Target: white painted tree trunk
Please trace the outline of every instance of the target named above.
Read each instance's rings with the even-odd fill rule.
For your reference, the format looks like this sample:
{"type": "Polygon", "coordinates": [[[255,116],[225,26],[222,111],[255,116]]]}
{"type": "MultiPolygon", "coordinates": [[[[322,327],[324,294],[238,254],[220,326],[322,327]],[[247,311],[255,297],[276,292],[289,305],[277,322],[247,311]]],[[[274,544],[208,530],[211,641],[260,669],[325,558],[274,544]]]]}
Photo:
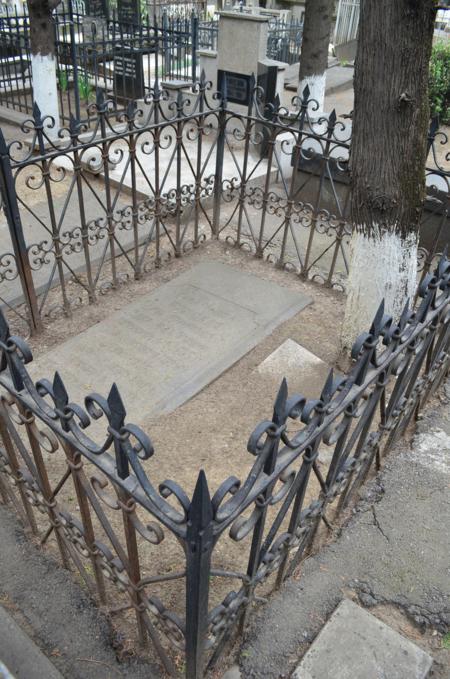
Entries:
{"type": "Polygon", "coordinates": [[[342,344],[344,349],[350,349],[359,334],[364,331],[369,331],[371,324],[382,299],[385,299],[385,313],[391,315],[397,321],[408,298],[413,299],[417,283],[417,234],[410,234],[404,239],[393,230],[369,236],[359,230],[355,230],[351,242],[350,270],[347,285],[347,297],[342,335],[342,344]]]}
{"type": "Polygon", "coordinates": [[[310,92],[310,99],[313,99],[317,101],[319,105],[318,112],[324,112],[324,105],[326,82],[326,72],[323,72],[305,77],[299,82],[298,95],[301,100],[304,88],[308,85],[310,92]]]}
{"type": "Polygon", "coordinates": [[[53,55],[32,54],[31,59],[33,90],[33,94],[34,100],[39,106],[42,116],[52,116],[56,124],[51,130],[46,126],[46,133],[51,137],[56,137],[60,126],[57,83],[56,60],[53,55]]]}

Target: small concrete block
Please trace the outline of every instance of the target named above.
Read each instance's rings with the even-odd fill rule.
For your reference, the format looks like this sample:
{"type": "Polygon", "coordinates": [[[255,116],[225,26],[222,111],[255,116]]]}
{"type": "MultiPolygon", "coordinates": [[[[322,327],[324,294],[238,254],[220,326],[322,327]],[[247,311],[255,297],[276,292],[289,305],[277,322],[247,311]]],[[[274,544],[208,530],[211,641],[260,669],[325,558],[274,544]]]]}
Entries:
{"type": "Polygon", "coordinates": [[[344,600],[337,608],[314,642],[293,675],[293,679],[425,679],[429,674],[433,660],[427,653],[359,606],[349,600],[344,600]]]}
{"type": "Polygon", "coordinates": [[[286,340],[263,361],[258,367],[258,371],[262,374],[270,374],[277,377],[284,372],[289,372],[293,369],[296,370],[301,366],[315,367],[313,366],[323,365],[323,361],[314,354],[290,338],[286,340]]]}
{"type": "Polygon", "coordinates": [[[278,385],[283,377],[287,378],[290,393],[300,393],[309,398],[317,398],[321,392],[329,372],[329,366],[320,358],[298,343],[291,339],[287,339],[256,368],[259,374],[267,379],[271,378],[278,385]]]}
{"type": "Polygon", "coordinates": [[[0,606],[0,661],[0,677],[7,679],[64,679],[59,672],[30,638],[17,624],[4,608],[0,606]],[[2,670],[2,662],[9,672],[2,670]]]}
{"type": "Polygon", "coordinates": [[[228,669],[222,677],[222,679],[242,679],[242,675],[238,666],[237,665],[233,666],[229,669],[229,671],[228,669]]]}

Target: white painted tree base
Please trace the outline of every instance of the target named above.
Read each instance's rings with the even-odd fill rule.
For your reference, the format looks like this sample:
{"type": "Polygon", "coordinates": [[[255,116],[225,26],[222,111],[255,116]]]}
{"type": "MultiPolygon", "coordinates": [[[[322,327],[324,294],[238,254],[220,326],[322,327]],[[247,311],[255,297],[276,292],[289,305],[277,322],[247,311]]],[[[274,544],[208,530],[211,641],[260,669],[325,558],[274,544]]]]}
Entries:
{"type": "Polygon", "coordinates": [[[31,55],[31,59],[33,90],[33,95],[34,101],[38,104],[42,117],[51,116],[55,122],[54,128],[49,129],[46,122],[46,134],[51,137],[56,137],[60,126],[57,83],[56,60],[53,55],[38,55],[31,55]]]}
{"type": "Polygon", "coordinates": [[[351,243],[350,273],[347,282],[347,297],[342,336],[342,347],[348,350],[361,332],[370,330],[371,323],[383,298],[385,299],[385,312],[398,320],[407,299],[413,300],[417,283],[417,237],[413,233],[405,240],[395,233],[384,233],[375,237],[369,237],[355,229],[351,243]]]}
{"type": "Polygon", "coordinates": [[[318,112],[324,112],[324,105],[326,82],[326,72],[323,73],[308,76],[299,82],[298,95],[301,99],[303,95],[303,90],[308,85],[310,92],[309,98],[317,101],[319,106],[318,112]]]}

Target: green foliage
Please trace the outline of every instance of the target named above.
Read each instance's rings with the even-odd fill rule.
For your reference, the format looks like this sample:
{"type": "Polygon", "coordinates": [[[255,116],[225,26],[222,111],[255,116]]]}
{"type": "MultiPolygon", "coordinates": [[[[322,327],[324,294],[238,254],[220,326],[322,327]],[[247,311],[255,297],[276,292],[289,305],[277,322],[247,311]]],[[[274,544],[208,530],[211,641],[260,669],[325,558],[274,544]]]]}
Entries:
{"type": "Polygon", "coordinates": [[[450,41],[436,43],[433,47],[430,63],[429,80],[429,94],[431,113],[433,115],[439,115],[441,123],[450,124],[450,41]]]}
{"type": "Polygon", "coordinates": [[[68,88],[68,76],[66,71],[62,70],[58,70],[57,75],[59,89],[63,92],[66,92],[68,88]]]}
{"type": "Polygon", "coordinates": [[[450,633],[448,633],[443,637],[442,642],[442,647],[450,650],[450,633]]]}
{"type": "Polygon", "coordinates": [[[80,98],[88,102],[94,93],[94,91],[87,74],[80,74],[78,77],[78,89],[80,98]]]}

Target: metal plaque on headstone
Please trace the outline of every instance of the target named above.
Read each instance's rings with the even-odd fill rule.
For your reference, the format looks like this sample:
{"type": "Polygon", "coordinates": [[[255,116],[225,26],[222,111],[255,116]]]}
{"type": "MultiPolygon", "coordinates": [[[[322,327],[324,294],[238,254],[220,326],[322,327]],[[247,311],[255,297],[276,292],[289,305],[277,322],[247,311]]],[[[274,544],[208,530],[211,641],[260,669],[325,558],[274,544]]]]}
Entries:
{"type": "Polygon", "coordinates": [[[131,48],[127,48],[114,56],[114,77],[115,91],[119,97],[123,97],[127,99],[134,100],[140,99],[144,97],[144,77],[142,51],[131,48]]]}
{"type": "Polygon", "coordinates": [[[119,22],[127,23],[132,24],[140,24],[140,5],[139,0],[118,0],[117,9],[119,22]]]}
{"type": "Polygon", "coordinates": [[[221,92],[224,79],[226,79],[227,95],[227,101],[233,103],[240,104],[244,106],[248,106],[251,94],[250,89],[250,81],[251,77],[252,76],[218,69],[218,88],[221,92]]]}

